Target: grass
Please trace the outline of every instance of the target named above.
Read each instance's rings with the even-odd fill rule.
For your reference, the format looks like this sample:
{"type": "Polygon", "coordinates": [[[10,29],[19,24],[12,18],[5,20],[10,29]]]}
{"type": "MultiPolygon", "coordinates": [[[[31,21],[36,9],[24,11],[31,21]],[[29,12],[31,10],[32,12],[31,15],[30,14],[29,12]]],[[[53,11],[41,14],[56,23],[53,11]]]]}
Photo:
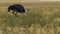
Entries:
{"type": "MultiPolygon", "coordinates": [[[[30,9],[30,11],[28,11],[26,10],[26,13],[24,13],[23,15],[22,14],[18,14],[18,17],[14,16],[12,13],[7,11],[8,6],[11,5],[11,3],[0,3],[1,5],[0,5],[0,34],[60,34],[60,10],[59,9],[60,9],[59,5],[60,6],[59,4],[56,4],[56,3],[22,3],[25,8],[25,9],[28,8],[30,9]],[[26,14],[27,13],[27,14],[26,14]]],[[[13,5],[14,3],[12,3],[13,5]]]]}

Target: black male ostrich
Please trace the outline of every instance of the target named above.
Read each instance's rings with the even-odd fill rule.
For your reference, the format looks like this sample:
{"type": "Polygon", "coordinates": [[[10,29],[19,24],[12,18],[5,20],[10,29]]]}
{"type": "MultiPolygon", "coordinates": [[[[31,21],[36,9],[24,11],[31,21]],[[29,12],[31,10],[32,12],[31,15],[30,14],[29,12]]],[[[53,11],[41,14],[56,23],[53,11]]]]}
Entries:
{"type": "MultiPolygon", "coordinates": [[[[10,12],[10,10],[12,10],[12,14],[17,15],[17,13],[25,13],[25,9],[24,9],[23,5],[19,4],[12,4],[14,5],[10,5],[8,8],[8,12],[10,12]],[[15,14],[15,12],[16,12],[16,13],[15,14]]],[[[28,8],[28,10],[29,10],[29,9],[28,8]]]]}

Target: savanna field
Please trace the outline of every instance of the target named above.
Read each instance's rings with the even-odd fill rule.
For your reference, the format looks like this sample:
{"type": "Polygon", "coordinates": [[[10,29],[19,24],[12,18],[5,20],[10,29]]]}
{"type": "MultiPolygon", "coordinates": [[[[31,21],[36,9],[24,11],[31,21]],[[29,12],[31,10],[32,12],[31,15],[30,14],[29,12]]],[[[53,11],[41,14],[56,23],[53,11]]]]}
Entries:
{"type": "Polygon", "coordinates": [[[16,2],[18,3],[14,2],[0,2],[0,34],[60,34],[60,3],[58,2],[43,2],[33,3],[29,2],[31,3],[27,2],[16,2]],[[14,4],[14,3],[18,4],[16,3],[21,4],[24,6],[24,7],[26,11],[26,13],[22,14],[18,13],[18,17],[17,17],[10,12],[7,11],[8,6],[12,4],[14,4]],[[26,9],[31,9],[29,11],[26,9]]]}

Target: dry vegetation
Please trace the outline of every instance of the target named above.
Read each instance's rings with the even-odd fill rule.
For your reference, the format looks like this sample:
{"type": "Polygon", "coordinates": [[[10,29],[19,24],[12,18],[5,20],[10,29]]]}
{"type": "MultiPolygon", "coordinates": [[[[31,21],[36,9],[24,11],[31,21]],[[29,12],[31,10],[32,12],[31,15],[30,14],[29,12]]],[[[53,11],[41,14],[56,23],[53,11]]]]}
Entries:
{"type": "Polygon", "coordinates": [[[14,2],[6,2],[8,3],[4,2],[6,3],[0,3],[0,34],[60,34],[60,3],[21,3],[17,2],[20,4],[23,4],[24,8],[25,6],[26,12],[28,12],[28,14],[24,13],[22,16],[22,14],[18,14],[18,17],[15,16],[8,12],[7,9],[9,5],[14,4],[14,2]],[[27,8],[31,9],[30,10],[30,11],[27,11],[26,7],[27,8]]]}

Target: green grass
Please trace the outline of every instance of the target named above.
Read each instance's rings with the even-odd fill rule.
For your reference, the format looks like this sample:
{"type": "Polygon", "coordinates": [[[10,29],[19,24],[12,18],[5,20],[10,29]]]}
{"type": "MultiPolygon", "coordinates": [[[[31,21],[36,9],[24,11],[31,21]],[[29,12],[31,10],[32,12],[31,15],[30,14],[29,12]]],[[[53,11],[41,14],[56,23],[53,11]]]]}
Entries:
{"type": "Polygon", "coordinates": [[[4,3],[2,4],[2,3],[0,3],[1,5],[0,5],[0,31],[1,31],[1,34],[6,34],[7,33],[7,34],[57,34],[60,33],[60,30],[59,30],[60,28],[59,27],[60,27],[60,10],[59,9],[60,9],[59,4],[51,4],[51,3],[50,4],[49,3],[31,3],[31,4],[30,3],[22,3],[25,8],[25,9],[28,8],[30,9],[30,11],[28,11],[26,10],[27,13],[29,14],[24,13],[23,15],[22,14],[18,14],[18,17],[17,17],[10,12],[7,11],[8,6],[11,5],[11,3],[4,3]],[[56,6],[54,7],[54,6],[56,6]],[[59,28],[59,29],[58,28],[59,28]]]}

